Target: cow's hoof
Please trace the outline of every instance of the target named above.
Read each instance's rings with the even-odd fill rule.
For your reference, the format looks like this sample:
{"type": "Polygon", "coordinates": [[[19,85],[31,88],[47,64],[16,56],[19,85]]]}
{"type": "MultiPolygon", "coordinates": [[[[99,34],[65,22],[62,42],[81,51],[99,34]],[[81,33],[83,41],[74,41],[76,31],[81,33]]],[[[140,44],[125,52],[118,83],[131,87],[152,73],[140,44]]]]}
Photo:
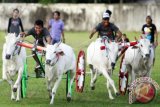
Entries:
{"type": "Polygon", "coordinates": [[[11,100],[15,100],[15,98],[11,98],[11,100]]]}
{"type": "Polygon", "coordinates": [[[110,100],[114,100],[114,97],[110,97],[109,96],[110,100]]]}
{"type": "Polygon", "coordinates": [[[21,100],[17,99],[16,98],[16,102],[19,102],[21,100]]]}
{"type": "Polygon", "coordinates": [[[103,74],[101,73],[99,73],[99,76],[103,76],[103,74]]]}
{"type": "Polygon", "coordinates": [[[91,90],[95,90],[95,86],[91,86],[91,90]]]}
{"type": "Polygon", "coordinates": [[[94,84],[96,83],[97,79],[95,79],[94,84]]]}
{"type": "Polygon", "coordinates": [[[118,92],[116,92],[116,96],[119,96],[121,94],[118,92]]]}
{"type": "Polygon", "coordinates": [[[71,101],[71,97],[67,97],[67,101],[70,102],[71,101]]]}
{"type": "Polygon", "coordinates": [[[53,105],[54,102],[50,102],[50,105],[53,105]]]}
{"type": "Polygon", "coordinates": [[[17,88],[13,88],[13,92],[17,92],[17,88]]]}
{"type": "Polygon", "coordinates": [[[52,99],[52,95],[49,95],[49,99],[52,99]]]}

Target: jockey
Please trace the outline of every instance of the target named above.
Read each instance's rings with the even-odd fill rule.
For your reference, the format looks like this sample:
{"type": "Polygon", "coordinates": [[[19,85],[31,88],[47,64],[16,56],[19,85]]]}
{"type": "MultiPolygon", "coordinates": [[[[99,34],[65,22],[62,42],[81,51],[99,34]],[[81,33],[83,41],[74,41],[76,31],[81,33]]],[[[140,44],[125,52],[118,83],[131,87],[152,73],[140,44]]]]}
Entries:
{"type": "Polygon", "coordinates": [[[102,22],[97,25],[92,31],[89,37],[91,39],[96,32],[98,32],[98,34],[101,38],[106,37],[110,40],[117,40],[117,41],[122,38],[121,37],[122,34],[117,26],[112,23],[109,22],[111,13],[111,11],[107,10],[107,11],[103,13],[102,22]]]}
{"type": "MultiPolygon", "coordinates": [[[[36,20],[33,28],[30,29],[27,33],[21,32],[20,34],[24,36],[24,37],[32,35],[36,41],[38,40],[37,46],[38,45],[44,47],[45,46],[43,42],[43,39],[47,41],[48,45],[49,44],[51,43],[51,39],[49,31],[48,32],[47,28],[44,28],[43,25],[43,21],[41,20],[36,20]]],[[[39,59],[36,59],[38,58],[34,55],[33,57],[36,62],[35,73],[36,71],[36,77],[40,77],[41,74],[40,73],[38,70],[40,67],[39,63],[39,59]]],[[[32,50],[32,54],[35,54],[35,50],[32,50]]]]}

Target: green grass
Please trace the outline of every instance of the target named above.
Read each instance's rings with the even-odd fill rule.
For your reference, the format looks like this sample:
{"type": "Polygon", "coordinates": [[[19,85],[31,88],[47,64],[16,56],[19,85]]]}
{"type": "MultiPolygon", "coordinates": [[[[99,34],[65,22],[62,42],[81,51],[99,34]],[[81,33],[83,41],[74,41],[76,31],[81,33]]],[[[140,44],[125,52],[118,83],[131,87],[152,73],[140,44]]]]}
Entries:
{"type": "MultiPolygon", "coordinates": [[[[129,105],[128,102],[128,96],[120,96],[115,98],[115,100],[109,100],[108,96],[108,92],[105,84],[105,80],[103,76],[98,77],[98,79],[96,83],[96,89],[93,91],[90,90],[90,85],[89,87],[90,81],[90,77],[88,74],[86,77],[85,88],[83,93],[76,93],[74,88],[73,99],[69,104],[66,100],[65,93],[65,79],[62,80],[55,97],[54,106],[55,107],[131,107],[143,107],[141,106],[150,107],[159,107],[160,103],[160,95],[158,90],[158,92],[155,100],[148,104],[135,104],[129,105]]],[[[22,98],[20,102],[11,101],[10,98],[10,87],[8,83],[4,82],[0,83],[0,107],[49,107],[54,105],[49,105],[50,99],[49,101],[48,93],[46,89],[45,79],[43,79],[29,78],[28,80],[27,97],[23,99],[22,98]]],[[[88,45],[92,40],[96,39],[96,34],[94,38],[95,39],[89,40],[88,35],[90,34],[87,32],[67,32],[65,33],[66,37],[66,43],[72,46],[74,49],[77,55],[79,50],[82,49],[86,51],[86,49],[88,45]]],[[[156,60],[154,68],[153,67],[152,78],[155,80],[160,84],[160,77],[159,68],[160,58],[159,54],[160,52],[160,48],[158,47],[157,46],[156,53],[156,60]]],[[[119,63],[117,63],[117,66],[114,72],[113,77],[114,81],[118,90],[118,81],[119,63]]],[[[33,74],[34,62],[32,58],[28,58],[28,64],[29,74],[33,74]]],[[[1,44],[0,52],[0,56],[2,51],[2,46],[4,42],[5,33],[4,32],[0,32],[0,46],[1,44]]],[[[125,32],[131,40],[133,40],[135,35],[139,37],[140,33],[134,32],[125,32]]],[[[32,52],[28,49],[27,50],[28,55],[32,52]]],[[[2,60],[0,60],[0,66],[2,69],[2,60]]],[[[1,78],[1,73],[2,71],[0,69],[0,76],[1,78]]],[[[31,37],[27,39],[31,40],[31,37]]],[[[88,68],[87,66],[87,70],[88,72],[88,68]]]]}

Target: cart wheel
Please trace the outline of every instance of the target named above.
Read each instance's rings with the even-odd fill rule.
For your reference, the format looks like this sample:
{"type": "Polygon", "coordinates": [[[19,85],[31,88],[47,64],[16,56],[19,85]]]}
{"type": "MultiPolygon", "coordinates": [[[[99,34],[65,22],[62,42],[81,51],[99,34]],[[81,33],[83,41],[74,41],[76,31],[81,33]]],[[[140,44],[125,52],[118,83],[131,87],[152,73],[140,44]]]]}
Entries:
{"type": "Polygon", "coordinates": [[[21,98],[25,98],[26,97],[27,85],[27,78],[28,80],[27,73],[27,64],[25,64],[24,67],[24,69],[21,81],[21,98]]]}
{"type": "Polygon", "coordinates": [[[70,75],[71,71],[67,71],[66,85],[66,98],[69,103],[71,101],[72,93],[72,85],[70,90],[69,88],[71,84],[70,83],[70,78],[71,80],[70,75]]]}
{"type": "Polygon", "coordinates": [[[119,75],[119,91],[121,95],[125,95],[127,91],[128,83],[128,72],[127,72],[124,77],[125,78],[121,78],[119,75]],[[126,84],[123,84],[124,83],[126,84]],[[122,88],[123,88],[123,89],[122,90],[122,88]]]}
{"type": "Polygon", "coordinates": [[[85,62],[85,52],[82,50],[81,50],[78,55],[77,63],[76,74],[76,91],[82,93],[84,88],[85,78],[85,67],[86,69],[85,62]]]}

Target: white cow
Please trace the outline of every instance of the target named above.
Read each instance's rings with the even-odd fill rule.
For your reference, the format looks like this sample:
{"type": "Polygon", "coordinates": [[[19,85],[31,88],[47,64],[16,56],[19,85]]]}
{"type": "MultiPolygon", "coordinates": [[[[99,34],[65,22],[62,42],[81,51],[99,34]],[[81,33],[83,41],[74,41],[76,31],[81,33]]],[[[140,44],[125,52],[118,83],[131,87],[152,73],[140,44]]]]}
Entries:
{"type": "Polygon", "coordinates": [[[26,60],[26,51],[24,47],[21,47],[16,45],[17,41],[19,41],[20,37],[19,35],[17,38],[15,33],[7,33],[9,34],[5,37],[6,39],[6,41],[4,45],[3,46],[2,61],[3,59],[3,69],[2,78],[3,80],[7,80],[11,86],[11,100],[17,99],[15,100],[18,101],[20,100],[21,90],[21,80],[24,67],[24,64],[26,60]],[[15,84],[13,80],[14,77],[18,72],[18,76],[15,82],[15,84]],[[15,99],[14,91],[15,92],[16,92],[17,90],[17,95],[15,99]]]}
{"type": "MultiPolygon", "coordinates": [[[[59,85],[61,80],[64,73],[67,73],[67,71],[70,71],[71,76],[70,83],[72,86],[73,81],[74,81],[76,65],[76,58],[73,49],[69,46],[63,43],[57,43],[53,45],[46,44],[46,56],[45,73],[45,77],[47,81],[47,86],[51,99],[50,104],[53,104],[56,91],[59,85]]],[[[67,100],[71,100],[71,94],[69,91],[67,95],[67,100]]],[[[69,90],[71,90],[71,87],[70,85],[69,89],[70,88],[69,90]]]]}
{"type": "Polygon", "coordinates": [[[131,73],[131,82],[133,82],[136,78],[146,76],[150,76],[151,70],[151,68],[153,64],[153,59],[154,55],[153,57],[154,51],[152,47],[151,49],[151,45],[149,40],[144,38],[145,39],[140,39],[139,42],[136,46],[132,46],[130,47],[126,50],[124,58],[122,62],[121,72],[121,76],[123,85],[122,85],[121,89],[123,92],[125,87],[126,81],[126,77],[124,76],[126,72],[126,71],[130,71],[128,72],[131,73]]]}
{"type": "Polygon", "coordinates": [[[110,86],[112,86],[116,95],[119,95],[119,93],[118,93],[116,88],[114,84],[114,82],[111,78],[112,71],[114,68],[116,61],[116,59],[118,55],[118,51],[119,47],[118,43],[114,42],[107,43],[109,42],[105,41],[105,45],[104,44],[102,41],[104,41],[100,38],[99,38],[94,42],[92,42],[89,46],[87,50],[87,62],[89,65],[91,73],[91,80],[90,85],[92,90],[93,89],[95,88],[95,84],[97,76],[97,73],[99,73],[103,74],[107,81],[107,83],[106,83],[109,95],[110,100],[111,99],[114,99],[111,93],[110,86]],[[104,47],[105,46],[105,49],[103,49],[104,47]]]}

